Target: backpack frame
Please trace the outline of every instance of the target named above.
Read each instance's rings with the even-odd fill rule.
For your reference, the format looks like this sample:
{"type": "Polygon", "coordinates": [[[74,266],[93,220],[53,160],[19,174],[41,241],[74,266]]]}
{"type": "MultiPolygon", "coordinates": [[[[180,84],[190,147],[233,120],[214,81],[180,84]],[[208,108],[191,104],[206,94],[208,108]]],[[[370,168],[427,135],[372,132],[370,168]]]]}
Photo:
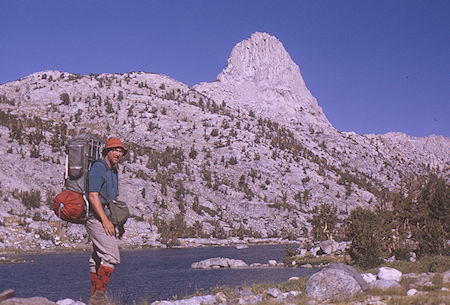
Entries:
{"type": "Polygon", "coordinates": [[[64,220],[75,223],[82,223],[88,217],[89,211],[89,202],[87,197],[88,189],[88,173],[91,166],[102,157],[102,153],[105,146],[103,142],[97,137],[87,134],[79,134],[70,139],[66,148],[66,157],[64,179],[64,191],[55,197],[54,204],[54,211],[57,216],[64,220]],[[74,199],[77,195],[69,192],[74,192],[81,195],[84,202],[84,206],[82,206],[81,200],[74,199]],[[73,202],[68,200],[69,197],[74,198],[73,202]],[[61,196],[64,192],[67,196],[61,196]],[[81,211],[82,209],[85,215],[81,211]]]}

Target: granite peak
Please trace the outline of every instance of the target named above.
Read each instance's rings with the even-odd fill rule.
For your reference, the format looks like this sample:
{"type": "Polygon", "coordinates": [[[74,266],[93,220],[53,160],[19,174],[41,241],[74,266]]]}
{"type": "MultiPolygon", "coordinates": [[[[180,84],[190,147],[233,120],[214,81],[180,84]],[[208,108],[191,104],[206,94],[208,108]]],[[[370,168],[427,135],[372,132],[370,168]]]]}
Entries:
{"type": "Polygon", "coordinates": [[[244,108],[251,111],[257,115],[273,119],[282,118],[283,122],[287,122],[296,125],[313,125],[321,129],[332,128],[315,99],[307,88],[300,72],[299,66],[294,63],[282,44],[277,38],[266,33],[253,33],[250,38],[239,43],[233,48],[227,64],[223,71],[217,77],[216,82],[208,83],[201,83],[193,88],[216,100],[223,100],[238,108],[244,108]]]}

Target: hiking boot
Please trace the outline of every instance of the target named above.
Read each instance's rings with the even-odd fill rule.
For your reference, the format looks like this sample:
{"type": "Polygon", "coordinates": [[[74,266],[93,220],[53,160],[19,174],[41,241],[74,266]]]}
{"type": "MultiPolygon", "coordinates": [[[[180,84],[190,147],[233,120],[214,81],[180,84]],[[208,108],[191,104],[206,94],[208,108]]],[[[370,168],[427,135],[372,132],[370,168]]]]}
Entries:
{"type": "Polygon", "coordinates": [[[106,292],[97,290],[94,293],[89,300],[88,305],[105,305],[106,303],[105,293],[106,292]]]}

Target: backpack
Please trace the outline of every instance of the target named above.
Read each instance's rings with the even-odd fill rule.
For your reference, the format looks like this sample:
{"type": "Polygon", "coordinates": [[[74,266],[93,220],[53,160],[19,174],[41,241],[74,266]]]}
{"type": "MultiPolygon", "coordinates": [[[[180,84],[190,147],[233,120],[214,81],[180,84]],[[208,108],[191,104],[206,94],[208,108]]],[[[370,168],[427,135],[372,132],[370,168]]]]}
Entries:
{"type": "Polygon", "coordinates": [[[66,159],[64,181],[64,190],[54,197],[53,208],[56,215],[63,220],[74,223],[83,223],[87,218],[89,211],[89,203],[87,198],[88,180],[88,172],[93,163],[101,158],[104,144],[101,140],[88,134],[80,134],[71,138],[68,143],[66,153],[66,159]]]}

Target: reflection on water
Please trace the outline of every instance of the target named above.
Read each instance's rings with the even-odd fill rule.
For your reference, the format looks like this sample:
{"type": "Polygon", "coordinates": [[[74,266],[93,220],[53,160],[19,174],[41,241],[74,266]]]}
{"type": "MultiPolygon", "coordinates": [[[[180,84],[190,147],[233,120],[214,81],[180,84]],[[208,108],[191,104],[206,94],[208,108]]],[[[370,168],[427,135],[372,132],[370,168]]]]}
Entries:
{"type": "MultiPolygon", "coordinates": [[[[109,292],[126,303],[132,303],[133,301],[170,299],[174,296],[182,297],[191,294],[198,288],[206,289],[221,285],[236,286],[255,283],[277,283],[282,282],[293,276],[307,276],[318,270],[312,269],[278,268],[257,268],[235,269],[205,270],[191,269],[190,265],[194,262],[213,257],[223,257],[242,260],[249,264],[254,263],[266,263],[270,258],[281,262],[286,248],[282,245],[270,245],[268,246],[249,246],[249,248],[239,250],[232,247],[200,248],[182,249],[154,249],[121,251],[122,263],[117,267],[112,276],[108,288],[109,292]]],[[[90,253],[84,252],[65,253],[30,255],[25,258],[33,260],[33,263],[0,265],[0,291],[8,289],[15,289],[17,297],[43,296],[54,301],[66,298],[85,301],[89,298],[90,288],[88,262],[90,253]]]]}

